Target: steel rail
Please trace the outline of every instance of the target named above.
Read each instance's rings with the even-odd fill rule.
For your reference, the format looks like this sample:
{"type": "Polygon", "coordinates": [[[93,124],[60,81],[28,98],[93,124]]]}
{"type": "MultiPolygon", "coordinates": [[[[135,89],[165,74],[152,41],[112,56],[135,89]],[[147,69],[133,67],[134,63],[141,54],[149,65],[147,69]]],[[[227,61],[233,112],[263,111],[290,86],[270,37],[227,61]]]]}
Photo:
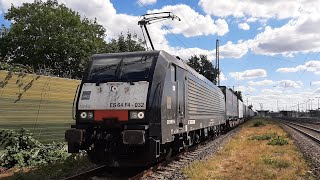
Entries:
{"type": "Polygon", "coordinates": [[[227,133],[239,126],[241,124],[245,122],[243,121],[244,122],[240,122],[236,125],[230,128],[229,130],[220,132],[220,134],[214,136],[209,138],[204,141],[194,145],[177,154],[169,159],[159,163],[153,166],[130,178],[128,179],[131,180],[137,180],[148,177],[153,173],[157,173],[157,169],[158,171],[162,171],[164,170],[160,169],[161,167],[165,168],[166,166],[172,162],[177,162],[180,160],[188,159],[188,155],[191,155],[191,153],[195,153],[197,150],[201,150],[202,147],[205,147],[205,145],[214,140],[222,135],[227,133]],[[184,156],[185,154],[185,158],[184,156]]]}
{"type": "Polygon", "coordinates": [[[296,127],[294,127],[296,126],[283,121],[280,121],[281,123],[287,126],[288,126],[293,129],[306,136],[311,139],[315,142],[319,144],[320,144],[320,139],[316,137],[315,137],[312,135],[296,127]]]}
{"type": "Polygon", "coordinates": [[[303,125],[298,123],[286,121],[288,123],[298,126],[311,130],[315,132],[320,133],[320,130],[319,129],[315,129],[311,127],[303,125]]]}
{"type": "Polygon", "coordinates": [[[102,166],[97,167],[93,169],[88,170],[79,174],[74,175],[66,178],[63,180],[86,180],[95,175],[98,173],[102,172],[107,166],[106,165],[102,165],[102,166]]]}

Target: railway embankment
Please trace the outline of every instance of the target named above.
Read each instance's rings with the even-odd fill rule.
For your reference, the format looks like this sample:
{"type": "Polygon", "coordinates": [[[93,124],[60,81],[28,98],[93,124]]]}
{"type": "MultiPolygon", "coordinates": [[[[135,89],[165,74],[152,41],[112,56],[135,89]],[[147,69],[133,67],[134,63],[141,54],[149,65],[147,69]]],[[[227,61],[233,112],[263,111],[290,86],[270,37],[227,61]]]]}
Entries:
{"type": "Polygon", "coordinates": [[[286,127],[275,120],[267,119],[258,119],[256,118],[241,125],[239,132],[229,141],[215,153],[211,155],[205,160],[193,162],[187,167],[182,170],[184,178],[191,179],[318,179],[319,177],[316,161],[310,158],[316,154],[319,154],[319,149],[311,148],[310,145],[305,144],[310,140],[307,140],[297,133],[290,130],[289,127],[286,127]]]}

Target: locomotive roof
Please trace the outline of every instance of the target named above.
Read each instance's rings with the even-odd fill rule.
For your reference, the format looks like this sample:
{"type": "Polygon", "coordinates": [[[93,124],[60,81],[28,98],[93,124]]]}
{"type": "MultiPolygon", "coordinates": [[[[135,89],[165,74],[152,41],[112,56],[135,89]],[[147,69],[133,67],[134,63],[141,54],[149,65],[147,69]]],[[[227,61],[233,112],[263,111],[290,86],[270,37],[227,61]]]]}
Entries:
{"type": "Polygon", "coordinates": [[[166,60],[169,62],[173,63],[181,68],[186,70],[195,76],[203,81],[207,84],[215,88],[219,88],[202,75],[197,72],[192,68],[186,64],[183,60],[179,59],[163,50],[155,50],[153,51],[142,51],[130,52],[112,53],[99,54],[95,54],[90,58],[95,59],[97,59],[110,57],[127,56],[131,56],[148,55],[161,56],[166,60]]]}

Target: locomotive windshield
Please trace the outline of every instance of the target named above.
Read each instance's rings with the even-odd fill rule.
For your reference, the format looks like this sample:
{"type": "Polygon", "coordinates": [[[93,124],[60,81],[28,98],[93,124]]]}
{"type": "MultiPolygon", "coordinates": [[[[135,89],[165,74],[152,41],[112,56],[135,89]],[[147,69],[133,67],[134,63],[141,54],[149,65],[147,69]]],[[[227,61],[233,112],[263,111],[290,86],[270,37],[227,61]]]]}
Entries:
{"type": "Polygon", "coordinates": [[[129,82],[138,81],[148,81],[151,76],[151,72],[152,66],[155,56],[136,56],[130,57],[126,56],[124,57],[120,57],[104,58],[94,59],[88,75],[87,81],[99,83],[103,82],[116,81],[125,81],[129,82]]]}

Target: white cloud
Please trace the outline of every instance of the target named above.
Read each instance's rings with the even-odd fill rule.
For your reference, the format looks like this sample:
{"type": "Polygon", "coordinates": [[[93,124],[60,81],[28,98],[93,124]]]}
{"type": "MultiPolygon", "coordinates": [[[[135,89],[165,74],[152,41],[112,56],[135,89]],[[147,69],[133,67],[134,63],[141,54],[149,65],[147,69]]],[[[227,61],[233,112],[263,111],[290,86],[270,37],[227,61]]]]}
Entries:
{"type": "Polygon", "coordinates": [[[227,79],[227,78],[222,71],[220,74],[220,81],[226,81],[227,79]]]}
{"type": "Polygon", "coordinates": [[[160,9],[155,9],[151,11],[148,11],[149,13],[154,12],[171,12],[176,15],[180,17],[181,21],[170,21],[172,20],[163,21],[163,24],[167,25],[171,30],[174,33],[178,34],[182,34],[186,37],[198,36],[203,35],[212,35],[217,34],[220,36],[222,36],[229,32],[229,30],[227,22],[223,19],[218,19],[215,21],[212,19],[210,15],[202,15],[197,12],[189,6],[184,4],[178,4],[180,5],[176,5],[172,6],[172,5],[165,6],[160,9]],[[182,12],[183,16],[180,16],[182,12]]]}
{"type": "Polygon", "coordinates": [[[320,81],[315,81],[311,82],[311,84],[316,86],[320,86],[320,81]]]}
{"type": "MultiPolygon", "coordinates": [[[[256,36],[248,46],[254,53],[271,56],[279,54],[286,56],[291,57],[298,53],[316,52],[320,52],[320,35],[318,32],[318,27],[320,27],[320,12],[317,6],[320,4],[320,0],[303,0],[299,1],[295,0],[287,1],[280,1],[272,0],[268,1],[246,0],[241,1],[235,0],[224,1],[212,0],[200,0],[199,4],[203,9],[207,13],[215,16],[222,17],[232,16],[237,18],[242,17],[245,22],[253,22],[257,21],[261,23],[264,28],[265,25],[264,31],[257,35],[256,36]],[[272,27],[266,26],[268,21],[270,18],[283,19],[288,19],[288,23],[287,23],[281,27],[272,27]]],[[[257,29],[262,31],[262,28],[257,29]]]]}
{"type": "Polygon", "coordinates": [[[272,85],[274,82],[271,80],[264,80],[260,81],[250,81],[247,83],[251,86],[261,86],[272,85]]]}
{"type": "Polygon", "coordinates": [[[245,30],[249,30],[250,28],[249,24],[247,23],[240,23],[238,26],[239,29],[245,30]]]}
{"type": "Polygon", "coordinates": [[[239,80],[252,79],[263,77],[266,77],[267,75],[267,74],[266,70],[262,69],[253,69],[251,70],[247,70],[243,72],[230,72],[230,76],[235,79],[239,80]]]}
{"type": "Polygon", "coordinates": [[[248,51],[248,41],[244,43],[240,42],[236,44],[234,44],[230,41],[227,42],[227,43],[223,45],[219,48],[220,52],[220,58],[240,58],[245,55],[248,51]]]}
{"type": "Polygon", "coordinates": [[[278,89],[264,89],[260,92],[268,94],[279,94],[283,92],[284,91],[282,91],[278,89]]]}
{"type": "Polygon", "coordinates": [[[20,6],[24,3],[31,3],[35,1],[33,0],[22,0],[24,1],[20,0],[0,0],[0,11],[4,12],[8,12],[6,11],[11,7],[11,3],[12,4],[16,6],[20,6]]]}
{"type": "MultiPolygon", "coordinates": [[[[275,111],[280,110],[298,110],[298,102],[299,104],[299,110],[301,111],[305,111],[306,109],[306,103],[309,99],[314,99],[314,98],[319,96],[320,94],[320,88],[319,88],[315,90],[309,89],[305,89],[302,91],[298,92],[291,89],[289,90],[284,88],[281,90],[274,88],[276,89],[265,89],[260,92],[264,92],[263,93],[256,95],[249,96],[249,104],[252,103],[255,109],[259,109],[260,111],[260,103],[263,104],[263,109],[271,110],[275,111]]],[[[312,105],[313,109],[317,108],[317,101],[313,100],[312,105]]],[[[310,105],[310,100],[307,104],[307,108],[309,111],[310,105]]]]}
{"type": "Polygon", "coordinates": [[[246,22],[251,23],[251,22],[255,22],[259,19],[257,18],[251,17],[247,19],[246,18],[246,22]]]}
{"type": "Polygon", "coordinates": [[[302,52],[308,53],[309,51],[314,52],[320,52],[320,35],[318,32],[318,28],[316,28],[320,26],[320,16],[313,15],[305,15],[300,17],[296,19],[291,19],[288,23],[281,27],[276,28],[272,28],[267,26],[263,32],[259,34],[254,38],[254,42],[251,47],[253,51],[257,54],[269,55],[273,55],[280,54],[286,56],[292,56],[297,53],[302,52]]]}
{"type": "Polygon", "coordinates": [[[151,4],[155,4],[157,2],[157,0],[140,0],[136,2],[141,5],[140,3],[141,2],[143,5],[151,5],[151,4]],[[140,1],[140,2],[139,2],[140,1]]]}
{"type": "Polygon", "coordinates": [[[243,1],[235,0],[224,1],[222,0],[199,0],[199,6],[201,6],[206,13],[216,16],[224,17],[228,16],[239,17],[245,17],[268,18],[273,18],[282,19],[296,17],[303,13],[307,13],[316,12],[317,14],[319,1],[317,0],[294,0],[286,1],[270,0],[266,1],[248,0],[241,0],[243,1]]]}
{"type": "Polygon", "coordinates": [[[302,81],[298,81],[286,80],[280,80],[282,81],[277,81],[277,83],[279,87],[288,88],[301,88],[303,85],[302,81]]]}
{"type": "Polygon", "coordinates": [[[252,93],[256,91],[256,89],[252,87],[248,86],[238,86],[238,90],[239,90],[243,93],[252,93]]]}
{"type": "Polygon", "coordinates": [[[318,75],[320,75],[320,61],[312,60],[313,61],[309,61],[304,64],[305,65],[300,65],[295,67],[289,68],[280,68],[276,70],[276,72],[287,73],[291,72],[306,71],[312,72],[318,75]]]}

